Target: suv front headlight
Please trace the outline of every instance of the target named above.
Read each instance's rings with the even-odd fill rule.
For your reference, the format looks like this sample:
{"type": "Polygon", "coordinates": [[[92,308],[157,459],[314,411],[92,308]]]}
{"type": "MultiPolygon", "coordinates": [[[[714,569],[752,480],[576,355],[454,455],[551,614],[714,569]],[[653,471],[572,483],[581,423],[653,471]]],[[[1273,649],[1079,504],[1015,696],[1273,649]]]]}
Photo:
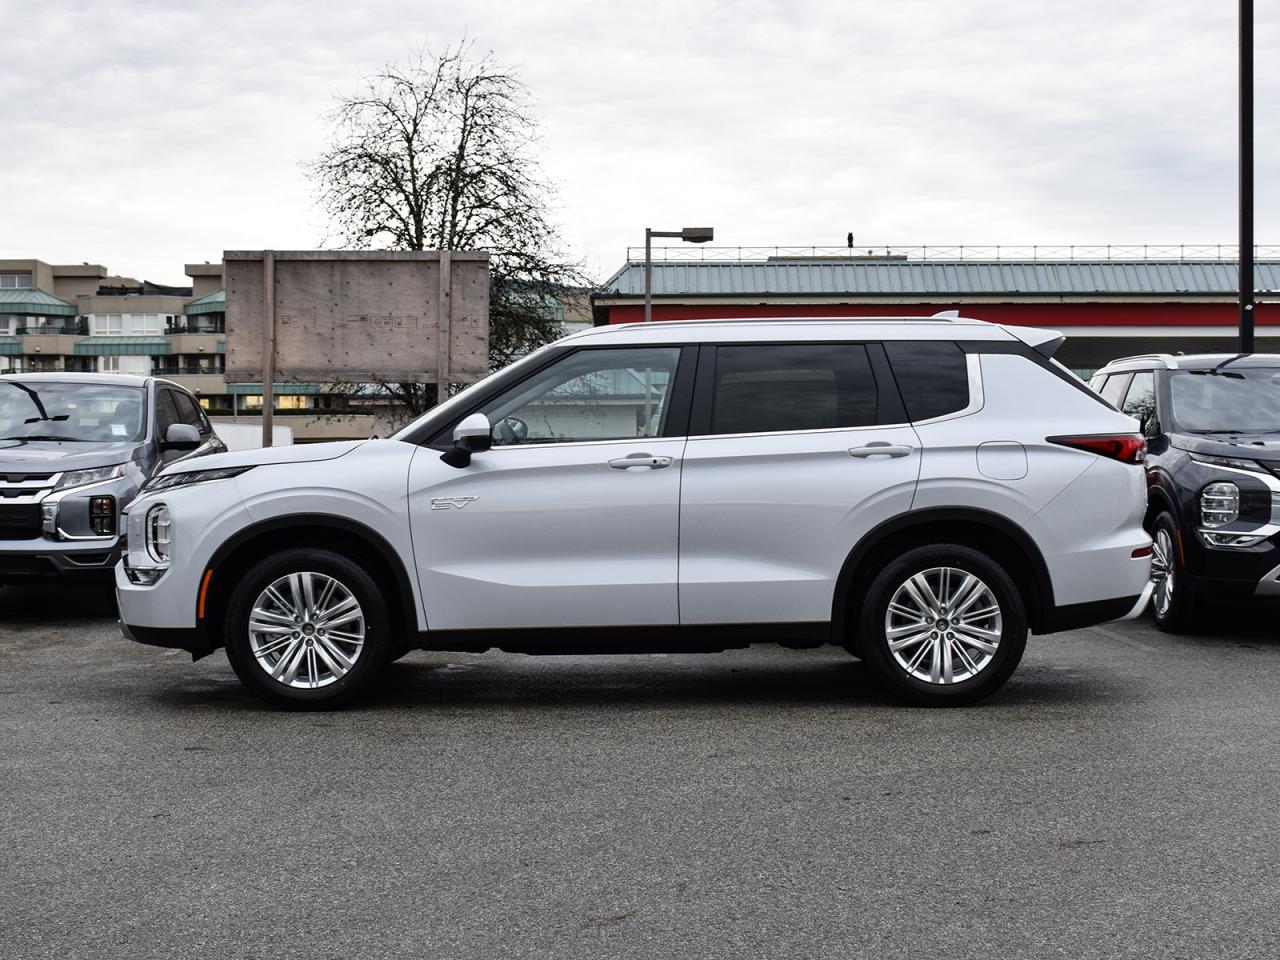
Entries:
{"type": "Polygon", "coordinates": [[[152,506],[147,512],[144,523],[145,548],[150,558],[160,565],[167,567],[170,561],[172,537],[172,517],[168,506],[162,503],[152,506]]]}
{"type": "Polygon", "coordinates": [[[1239,488],[1232,482],[1216,482],[1206,485],[1202,490],[1200,500],[1201,519],[1203,527],[1216,528],[1235,521],[1239,517],[1240,495],[1239,488]]]}
{"type": "Polygon", "coordinates": [[[64,473],[56,485],[55,489],[59,490],[86,485],[118,478],[124,476],[127,462],[115,465],[71,471],[64,473]]]}

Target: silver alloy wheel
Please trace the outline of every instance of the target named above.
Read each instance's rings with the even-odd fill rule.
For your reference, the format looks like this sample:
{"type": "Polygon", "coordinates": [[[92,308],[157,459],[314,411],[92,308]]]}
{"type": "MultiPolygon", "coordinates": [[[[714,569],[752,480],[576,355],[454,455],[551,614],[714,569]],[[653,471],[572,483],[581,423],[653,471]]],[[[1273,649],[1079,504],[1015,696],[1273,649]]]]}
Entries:
{"type": "Polygon", "coordinates": [[[989,666],[998,649],[1003,623],[1000,605],[991,589],[977,576],[956,567],[935,567],[914,574],[894,592],[885,614],[884,628],[889,650],[899,665],[912,677],[930,683],[946,685],[971,679],[989,666]]]}
{"type": "Polygon", "coordinates": [[[248,626],[251,652],[259,665],[272,679],[289,687],[311,689],[331,685],[348,673],[358,660],[364,645],[366,627],[362,608],[351,590],[334,578],[318,572],[298,572],[277,579],[262,591],[253,605],[248,626]]]}
{"type": "Polygon", "coordinates": [[[1155,615],[1160,618],[1167,616],[1172,604],[1175,586],[1175,579],[1173,559],[1173,540],[1168,530],[1162,527],[1156,530],[1153,539],[1153,550],[1151,572],[1151,579],[1154,584],[1151,603],[1155,615]]]}

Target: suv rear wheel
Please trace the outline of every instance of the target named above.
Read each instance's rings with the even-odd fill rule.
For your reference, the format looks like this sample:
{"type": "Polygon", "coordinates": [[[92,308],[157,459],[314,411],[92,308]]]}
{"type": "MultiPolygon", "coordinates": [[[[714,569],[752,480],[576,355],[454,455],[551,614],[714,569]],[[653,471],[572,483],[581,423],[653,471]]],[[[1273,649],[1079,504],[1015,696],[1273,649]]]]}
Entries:
{"type": "Polygon", "coordinates": [[[1008,679],[1023,655],[1028,631],[1023,601],[1011,577],[998,563],[976,550],[955,543],[912,548],[886,564],[870,585],[862,611],[859,649],[864,662],[888,688],[910,703],[932,706],[971,704],[995,691],[1008,679]]]}
{"type": "Polygon", "coordinates": [[[388,605],[379,587],[360,566],[342,554],[325,550],[293,549],[269,557],[254,565],[234,588],[228,606],[225,641],[229,661],[244,684],[270,703],[293,709],[316,709],[340,705],[368,689],[389,661],[392,647],[389,635],[388,605]]]}

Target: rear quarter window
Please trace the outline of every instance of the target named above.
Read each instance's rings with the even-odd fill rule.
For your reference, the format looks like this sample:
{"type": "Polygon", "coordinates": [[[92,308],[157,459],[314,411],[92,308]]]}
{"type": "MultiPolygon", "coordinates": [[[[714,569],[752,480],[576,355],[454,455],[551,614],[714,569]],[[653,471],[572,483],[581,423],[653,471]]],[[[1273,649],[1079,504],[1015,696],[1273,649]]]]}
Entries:
{"type": "Polygon", "coordinates": [[[969,404],[969,382],[966,354],[955,342],[908,341],[885,341],[884,346],[910,420],[918,422],[952,414],[965,409],[969,404]]]}

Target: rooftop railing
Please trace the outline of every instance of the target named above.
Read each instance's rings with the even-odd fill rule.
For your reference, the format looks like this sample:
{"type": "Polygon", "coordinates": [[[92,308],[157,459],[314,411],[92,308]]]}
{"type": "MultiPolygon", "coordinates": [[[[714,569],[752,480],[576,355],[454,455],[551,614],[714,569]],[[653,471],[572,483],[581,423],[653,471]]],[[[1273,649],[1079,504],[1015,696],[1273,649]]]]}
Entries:
{"type": "MultiPolygon", "coordinates": [[[[828,261],[860,262],[885,260],[928,261],[1232,261],[1238,259],[1239,246],[1232,244],[1089,244],[983,245],[955,244],[927,245],[781,246],[708,246],[696,243],[652,248],[653,262],[759,262],[814,259],[828,261]]],[[[1280,245],[1255,245],[1255,259],[1280,259],[1280,245]]],[[[627,247],[627,261],[633,263],[643,263],[644,247],[627,247]]]]}

